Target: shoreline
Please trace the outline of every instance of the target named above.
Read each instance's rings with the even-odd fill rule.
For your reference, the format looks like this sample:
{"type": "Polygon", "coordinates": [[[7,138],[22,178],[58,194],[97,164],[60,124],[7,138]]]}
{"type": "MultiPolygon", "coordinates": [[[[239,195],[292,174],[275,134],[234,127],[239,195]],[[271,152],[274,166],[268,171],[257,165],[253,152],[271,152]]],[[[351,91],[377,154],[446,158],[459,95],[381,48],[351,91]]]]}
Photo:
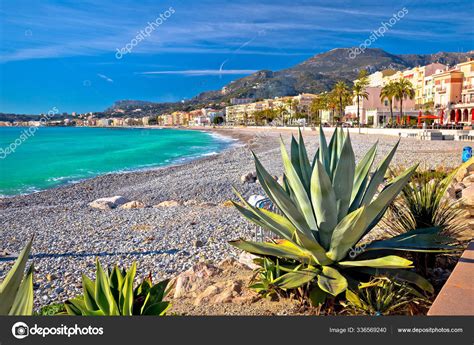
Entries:
{"type": "Polygon", "coordinates": [[[154,130],[159,129],[182,130],[191,130],[214,134],[217,134],[220,138],[216,139],[229,143],[224,148],[217,152],[205,153],[194,156],[182,157],[177,158],[176,160],[167,164],[148,167],[126,168],[119,170],[109,172],[101,173],[97,175],[88,177],[80,178],[76,180],[67,180],[60,184],[42,189],[33,190],[31,191],[8,195],[4,195],[0,194],[0,203],[2,199],[7,199],[21,196],[25,196],[49,191],[60,188],[62,188],[84,182],[93,179],[108,175],[118,175],[159,170],[171,167],[185,165],[191,163],[192,161],[204,159],[218,155],[239,145],[245,146],[247,140],[250,140],[248,136],[242,135],[237,135],[237,133],[232,133],[222,134],[212,130],[195,128],[191,129],[185,128],[170,128],[154,126],[140,127],[128,127],[122,126],[120,127],[90,127],[93,128],[128,129],[137,129],[154,130]]]}

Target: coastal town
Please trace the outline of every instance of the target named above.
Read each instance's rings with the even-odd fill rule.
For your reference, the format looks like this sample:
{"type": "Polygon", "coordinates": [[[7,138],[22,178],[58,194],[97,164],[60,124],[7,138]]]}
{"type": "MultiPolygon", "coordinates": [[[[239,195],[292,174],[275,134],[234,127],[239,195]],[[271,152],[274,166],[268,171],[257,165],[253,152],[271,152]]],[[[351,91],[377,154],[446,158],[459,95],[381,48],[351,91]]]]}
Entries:
{"type": "MultiPolygon", "coordinates": [[[[352,89],[343,82],[337,83],[332,91],[318,94],[303,93],[295,96],[276,97],[271,99],[231,98],[227,104],[223,103],[213,107],[206,107],[189,111],[177,111],[149,116],[135,116],[120,108],[114,109],[111,116],[97,117],[93,113],[71,114],[61,119],[49,119],[45,121],[1,121],[0,126],[75,126],[98,127],[159,126],[205,126],[216,125],[241,126],[268,125],[279,126],[326,125],[343,124],[348,127],[358,125],[365,127],[400,127],[417,128],[427,124],[441,128],[450,128],[461,129],[474,125],[474,58],[452,66],[436,63],[399,71],[388,69],[369,74],[361,73],[360,79],[354,80],[352,89]],[[397,91],[397,82],[406,81],[405,86],[397,91]]],[[[141,109],[137,107],[132,113],[140,113],[141,109]]],[[[228,91],[224,88],[220,91],[224,94],[228,91]]]]}

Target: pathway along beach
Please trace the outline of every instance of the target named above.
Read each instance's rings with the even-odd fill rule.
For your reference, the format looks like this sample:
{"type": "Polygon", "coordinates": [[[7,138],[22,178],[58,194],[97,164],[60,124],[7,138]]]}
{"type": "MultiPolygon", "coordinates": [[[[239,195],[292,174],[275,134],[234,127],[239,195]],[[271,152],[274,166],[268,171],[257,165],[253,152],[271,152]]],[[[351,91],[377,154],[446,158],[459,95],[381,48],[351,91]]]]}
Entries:
{"type": "MultiPolygon", "coordinates": [[[[290,131],[271,129],[219,129],[217,133],[239,139],[243,145],[231,148],[217,155],[192,161],[182,165],[146,171],[105,175],[69,185],[32,194],[0,199],[0,278],[3,278],[14,262],[5,255],[18,253],[31,236],[35,236],[32,252],[35,269],[35,302],[43,304],[62,301],[81,293],[81,272],[92,276],[95,269],[95,261],[98,256],[103,265],[116,264],[128,266],[134,261],[138,261],[138,275],[143,276],[151,272],[154,279],[170,277],[190,267],[200,260],[218,261],[229,256],[239,254],[226,242],[240,237],[250,238],[255,228],[242,218],[234,208],[223,203],[230,199],[236,200],[231,189],[232,184],[248,198],[251,194],[263,194],[259,183],[241,183],[240,176],[254,171],[250,148],[256,152],[264,165],[274,175],[282,175],[279,141],[280,133],[289,144],[290,131]],[[102,210],[92,208],[87,204],[96,199],[118,195],[143,202],[146,208],[102,210]],[[171,200],[178,201],[180,206],[152,208],[161,202],[171,200]]],[[[421,141],[403,138],[391,166],[401,165],[406,167],[419,162],[422,167],[455,167],[460,164],[462,149],[467,143],[450,141],[421,141]]],[[[397,141],[397,137],[350,134],[357,160],[379,139],[378,159],[387,154],[397,141]]],[[[307,131],[303,133],[310,155],[314,154],[318,141],[317,131],[307,131]]]]}

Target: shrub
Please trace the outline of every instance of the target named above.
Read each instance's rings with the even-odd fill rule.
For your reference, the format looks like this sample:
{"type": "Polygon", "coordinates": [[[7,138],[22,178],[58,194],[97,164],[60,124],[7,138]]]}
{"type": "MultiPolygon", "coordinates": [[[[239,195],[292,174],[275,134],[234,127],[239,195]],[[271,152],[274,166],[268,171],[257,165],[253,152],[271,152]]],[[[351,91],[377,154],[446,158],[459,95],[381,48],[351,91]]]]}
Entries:
{"type": "MultiPolygon", "coordinates": [[[[445,197],[447,190],[452,183],[453,178],[458,170],[456,169],[450,174],[444,177],[436,175],[429,171],[418,171],[412,176],[411,180],[402,190],[399,197],[392,204],[382,222],[387,229],[386,235],[393,236],[409,233],[419,228],[434,228],[432,236],[437,237],[439,242],[454,245],[458,245],[464,241],[465,232],[468,228],[465,211],[459,207],[459,201],[449,199],[445,197]]],[[[413,253],[412,257],[418,272],[426,274],[428,268],[433,268],[435,261],[435,255],[440,252],[434,249],[432,252],[420,253],[413,253]]]]}
{"type": "Polygon", "coordinates": [[[349,314],[378,316],[383,315],[418,314],[428,309],[431,303],[427,298],[415,290],[406,283],[402,283],[384,278],[373,278],[370,282],[362,284],[354,291],[346,290],[346,301],[341,302],[345,312],[349,314]]]}

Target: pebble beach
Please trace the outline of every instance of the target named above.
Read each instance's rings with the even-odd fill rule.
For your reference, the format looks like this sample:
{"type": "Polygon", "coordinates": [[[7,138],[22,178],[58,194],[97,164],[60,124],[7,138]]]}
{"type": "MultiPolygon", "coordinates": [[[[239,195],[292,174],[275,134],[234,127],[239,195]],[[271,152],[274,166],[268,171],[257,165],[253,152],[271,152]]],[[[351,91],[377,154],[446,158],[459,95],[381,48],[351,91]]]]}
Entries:
{"type": "MultiPolygon", "coordinates": [[[[235,144],[219,154],[164,168],[117,174],[108,174],[76,183],[36,193],[0,199],[0,281],[6,275],[16,255],[34,234],[32,253],[35,270],[35,302],[37,306],[65,300],[81,293],[81,273],[93,276],[97,257],[103,265],[130,266],[134,260],[138,263],[138,276],[152,275],[155,281],[172,277],[202,260],[214,262],[239,254],[226,242],[240,237],[249,238],[254,237],[255,227],[249,223],[226,201],[237,200],[232,191],[232,184],[247,198],[253,194],[263,194],[259,183],[241,183],[241,176],[254,171],[251,149],[259,156],[264,166],[274,175],[282,175],[279,147],[280,134],[288,144],[291,130],[249,129],[215,129],[216,133],[236,139],[235,144]],[[100,210],[88,206],[94,199],[119,196],[142,202],[145,208],[100,210]],[[175,206],[153,207],[165,201],[172,201],[175,206]]],[[[421,141],[414,139],[403,138],[391,166],[410,166],[419,162],[422,168],[455,167],[461,163],[461,152],[466,143],[454,141],[421,141]]],[[[397,141],[397,137],[357,134],[350,134],[357,160],[378,140],[377,161],[385,156],[397,141]]],[[[318,146],[318,133],[307,129],[303,135],[311,156],[318,146]]]]}

